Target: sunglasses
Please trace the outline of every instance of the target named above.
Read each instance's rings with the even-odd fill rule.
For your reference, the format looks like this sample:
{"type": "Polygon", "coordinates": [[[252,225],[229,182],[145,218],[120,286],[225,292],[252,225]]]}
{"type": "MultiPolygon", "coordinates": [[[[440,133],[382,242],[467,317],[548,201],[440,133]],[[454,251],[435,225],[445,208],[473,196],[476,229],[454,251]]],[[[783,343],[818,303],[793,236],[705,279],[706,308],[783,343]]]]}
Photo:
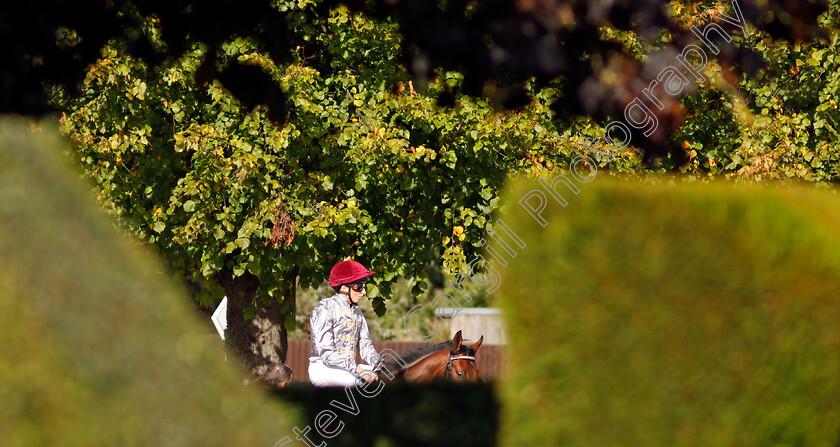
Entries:
{"type": "Polygon", "coordinates": [[[349,287],[353,290],[357,292],[360,292],[365,289],[367,283],[363,282],[355,282],[357,283],[353,283],[349,284],[349,287]]]}

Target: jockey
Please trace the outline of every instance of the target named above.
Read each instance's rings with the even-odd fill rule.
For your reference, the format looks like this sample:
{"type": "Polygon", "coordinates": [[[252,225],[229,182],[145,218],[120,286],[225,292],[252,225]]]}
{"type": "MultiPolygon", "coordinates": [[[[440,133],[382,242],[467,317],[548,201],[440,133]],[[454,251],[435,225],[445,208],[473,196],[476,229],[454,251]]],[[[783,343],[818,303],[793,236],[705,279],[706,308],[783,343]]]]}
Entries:
{"type": "Polygon", "coordinates": [[[335,386],[352,387],[365,382],[378,380],[378,376],[373,370],[379,363],[380,359],[370,339],[368,326],[364,316],[357,305],[366,295],[365,280],[374,273],[356,261],[346,260],[337,263],[330,272],[329,284],[336,291],[335,295],[321,300],[313,310],[311,316],[311,353],[308,371],[311,383],[317,386],[335,386]],[[369,365],[356,365],[356,350],[357,346],[361,357],[369,365]]]}

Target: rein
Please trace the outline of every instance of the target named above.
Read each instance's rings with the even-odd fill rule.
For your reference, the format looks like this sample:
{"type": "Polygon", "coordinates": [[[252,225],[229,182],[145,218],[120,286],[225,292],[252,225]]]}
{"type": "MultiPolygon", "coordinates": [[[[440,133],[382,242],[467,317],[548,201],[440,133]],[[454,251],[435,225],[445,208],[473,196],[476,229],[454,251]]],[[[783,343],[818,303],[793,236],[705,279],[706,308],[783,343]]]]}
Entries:
{"type": "Polygon", "coordinates": [[[459,356],[453,357],[451,351],[449,357],[449,358],[443,378],[452,379],[452,360],[469,360],[475,362],[475,356],[459,356]]]}

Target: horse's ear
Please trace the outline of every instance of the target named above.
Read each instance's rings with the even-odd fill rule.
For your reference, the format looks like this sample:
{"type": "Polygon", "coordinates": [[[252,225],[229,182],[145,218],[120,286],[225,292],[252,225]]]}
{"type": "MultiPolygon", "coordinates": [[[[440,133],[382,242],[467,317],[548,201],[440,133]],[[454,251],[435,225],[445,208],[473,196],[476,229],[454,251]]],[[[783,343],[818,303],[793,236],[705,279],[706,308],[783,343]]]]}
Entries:
{"type": "Polygon", "coordinates": [[[469,347],[475,352],[478,350],[483,341],[483,334],[478,341],[469,347]]]}
{"type": "Polygon", "coordinates": [[[461,348],[462,342],[463,340],[461,330],[459,330],[455,335],[452,341],[452,350],[458,352],[461,348]]]}

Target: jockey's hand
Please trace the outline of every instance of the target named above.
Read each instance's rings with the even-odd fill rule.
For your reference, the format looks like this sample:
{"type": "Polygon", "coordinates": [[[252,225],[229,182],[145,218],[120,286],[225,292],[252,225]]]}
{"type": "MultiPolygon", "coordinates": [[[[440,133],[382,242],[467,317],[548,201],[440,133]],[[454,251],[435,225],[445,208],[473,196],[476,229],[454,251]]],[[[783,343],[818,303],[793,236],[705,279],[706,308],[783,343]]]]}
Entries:
{"type": "Polygon", "coordinates": [[[364,382],[368,383],[376,381],[380,380],[379,379],[377,374],[370,370],[362,370],[359,374],[360,377],[364,382]]]}

